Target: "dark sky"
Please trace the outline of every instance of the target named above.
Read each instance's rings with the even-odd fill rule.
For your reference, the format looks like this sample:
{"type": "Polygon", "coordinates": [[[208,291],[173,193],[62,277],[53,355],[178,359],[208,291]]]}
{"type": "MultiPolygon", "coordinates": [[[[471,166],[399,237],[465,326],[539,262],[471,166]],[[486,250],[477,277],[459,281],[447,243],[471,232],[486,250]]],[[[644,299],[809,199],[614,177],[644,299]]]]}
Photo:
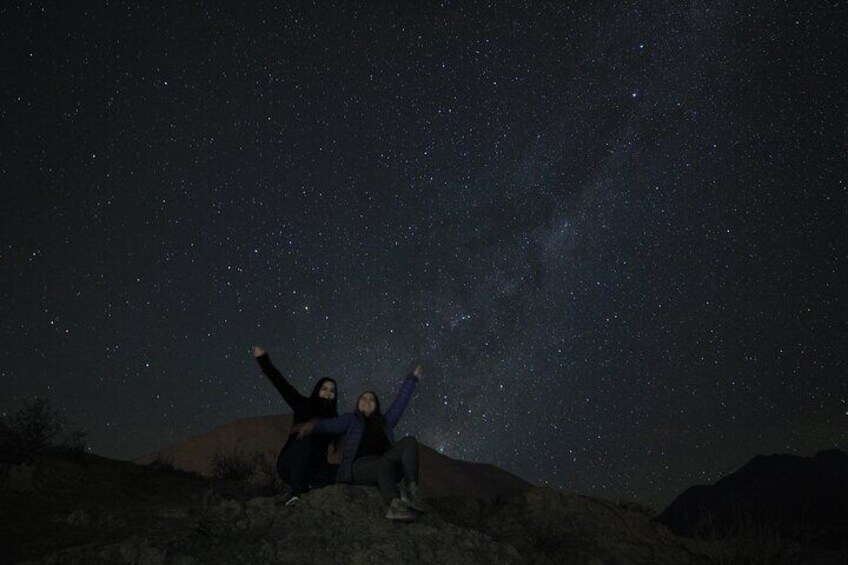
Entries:
{"type": "Polygon", "coordinates": [[[1,407],[8,414],[32,396],[48,397],[75,427],[87,428],[94,452],[113,457],[132,457],[232,420],[288,410],[252,360],[250,345],[260,342],[302,392],[323,374],[339,379],[342,408],[351,409],[359,391],[374,387],[387,403],[413,360],[424,360],[427,372],[401,428],[450,456],[497,464],[529,480],[592,495],[662,504],[692,484],[714,481],[761,452],[807,454],[848,444],[845,299],[846,277],[846,11],[843,3],[753,2],[479,3],[447,2],[196,3],[53,3],[0,6],[0,176],[2,180],[1,407]]]}

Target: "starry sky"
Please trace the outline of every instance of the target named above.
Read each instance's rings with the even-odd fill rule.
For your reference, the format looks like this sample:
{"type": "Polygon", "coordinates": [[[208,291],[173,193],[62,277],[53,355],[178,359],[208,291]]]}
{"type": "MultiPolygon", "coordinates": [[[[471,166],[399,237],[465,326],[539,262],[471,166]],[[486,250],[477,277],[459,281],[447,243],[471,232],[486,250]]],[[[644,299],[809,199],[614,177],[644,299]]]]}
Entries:
{"type": "Polygon", "coordinates": [[[55,3],[3,3],[0,7],[2,236],[0,410],[9,413],[34,396],[49,398],[74,427],[87,429],[93,451],[117,458],[136,456],[235,419],[288,411],[254,362],[249,348],[259,342],[303,393],[322,375],[339,380],[340,408],[351,409],[360,390],[373,387],[388,402],[411,363],[420,359],[428,371],[400,428],[450,456],[496,464],[529,480],[579,493],[662,505],[691,484],[713,482],[762,452],[807,454],[848,444],[848,379],[846,375],[846,90],[844,4],[775,2],[443,2],[355,2],[55,3]]]}

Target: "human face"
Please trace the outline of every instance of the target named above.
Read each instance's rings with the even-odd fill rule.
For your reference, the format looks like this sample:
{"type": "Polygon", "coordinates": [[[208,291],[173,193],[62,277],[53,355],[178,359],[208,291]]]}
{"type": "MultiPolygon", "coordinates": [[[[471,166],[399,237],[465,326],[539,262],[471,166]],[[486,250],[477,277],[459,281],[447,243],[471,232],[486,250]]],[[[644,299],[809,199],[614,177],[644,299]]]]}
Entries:
{"type": "Polygon", "coordinates": [[[330,400],[334,400],[336,396],[336,385],[331,381],[324,381],[321,386],[318,392],[318,396],[323,399],[330,400]]]}
{"type": "Polygon", "coordinates": [[[376,405],[377,405],[375,396],[371,393],[365,393],[359,398],[358,402],[357,407],[360,412],[367,417],[369,417],[373,414],[376,409],[376,405]]]}

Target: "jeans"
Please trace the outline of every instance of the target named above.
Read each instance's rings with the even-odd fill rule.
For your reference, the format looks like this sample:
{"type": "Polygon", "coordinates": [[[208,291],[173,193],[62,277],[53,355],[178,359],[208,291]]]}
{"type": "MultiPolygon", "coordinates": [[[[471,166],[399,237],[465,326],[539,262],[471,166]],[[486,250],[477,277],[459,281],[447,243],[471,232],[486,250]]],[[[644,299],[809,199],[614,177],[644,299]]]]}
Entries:
{"type": "Polygon", "coordinates": [[[334,479],[336,466],[330,465],[326,460],[326,445],[322,442],[316,442],[312,435],[295,440],[282,449],[277,459],[277,472],[281,479],[289,485],[289,496],[298,496],[312,488],[319,488],[331,484],[334,479]]]}
{"type": "Polygon", "coordinates": [[[419,469],[417,440],[413,437],[405,437],[397,443],[381,456],[369,456],[361,457],[355,460],[352,467],[352,483],[360,485],[378,485],[383,498],[386,503],[399,496],[398,485],[399,480],[403,478],[409,483],[418,482],[418,473],[419,469]]]}

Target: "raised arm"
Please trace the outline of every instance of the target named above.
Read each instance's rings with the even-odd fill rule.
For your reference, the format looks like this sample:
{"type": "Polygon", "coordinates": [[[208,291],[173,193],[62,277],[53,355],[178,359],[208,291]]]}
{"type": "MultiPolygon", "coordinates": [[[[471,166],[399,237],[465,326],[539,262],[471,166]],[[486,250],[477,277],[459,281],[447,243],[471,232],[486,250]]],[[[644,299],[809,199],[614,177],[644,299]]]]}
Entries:
{"type": "Polygon", "coordinates": [[[321,435],[338,435],[346,432],[354,416],[350,413],[347,413],[334,418],[316,420],[312,422],[311,432],[321,435]]]}
{"type": "Polygon", "coordinates": [[[308,402],[308,398],[299,393],[283,376],[277,368],[273,365],[267,352],[261,346],[254,346],[254,355],[262,371],[281,395],[287,404],[294,410],[302,404],[308,402]]]}
{"type": "Polygon", "coordinates": [[[387,425],[392,428],[396,426],[399,421],[409,402],[418,382],[423,375],[423,368],[419,365],[410,374],[406,376],[398,394],[395,400],[385,414],[387,425]]]}

